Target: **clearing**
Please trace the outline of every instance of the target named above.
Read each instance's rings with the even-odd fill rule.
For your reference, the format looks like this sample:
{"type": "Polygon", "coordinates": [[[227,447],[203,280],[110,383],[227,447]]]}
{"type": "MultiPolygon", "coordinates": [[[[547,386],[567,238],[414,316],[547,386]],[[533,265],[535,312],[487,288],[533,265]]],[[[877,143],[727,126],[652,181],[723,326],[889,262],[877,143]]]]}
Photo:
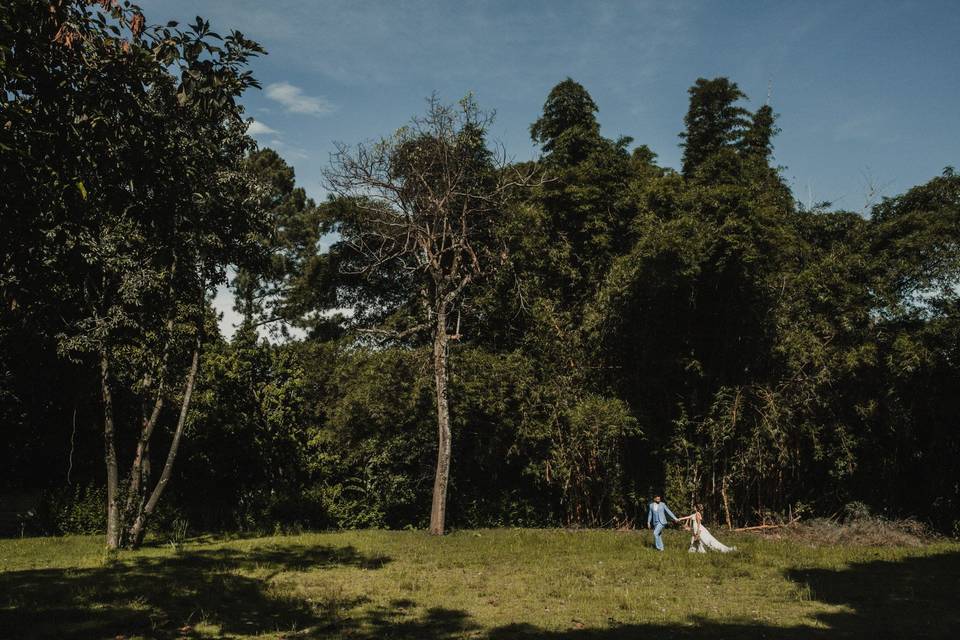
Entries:
{"type": "Polygon", "coordinates": [[[0,637],[19,638],[405,638],[426,640],[448,638],[587,640],[686,637],[695,638],[954,637],[960,628],[960,544],[944,542],[918,547],[812,546],[799,542],[717,532],[720,539],[741,549],[731,555],[688,555],[683,532],[666,531],[667,552],[659,554],[649,548],[649,532],[498,529],[459,531],[438,539],[416,531],[360,531],[265,537],[200,537],[177,547],[159,542],[138,551],[105,556],[100,536],[0,540],[0,637]]]}

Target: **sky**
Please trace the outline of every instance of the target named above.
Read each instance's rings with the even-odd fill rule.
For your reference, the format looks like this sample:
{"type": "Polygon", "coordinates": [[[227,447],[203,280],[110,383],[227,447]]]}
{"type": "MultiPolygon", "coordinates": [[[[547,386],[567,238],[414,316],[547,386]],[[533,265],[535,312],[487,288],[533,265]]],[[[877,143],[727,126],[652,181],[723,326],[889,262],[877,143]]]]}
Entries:
{"type": "MultiPolygon", "coordinates": [[[[681,151],[678,145],[690,87],[698,77],[728,76],[750,97],[745,106],[755,109],[769,100],[779,118],[780,134],[775,140],[775,159],[799,201],[810,204],[828,200],[839,208],[865,212],[869,201],[898,194],[960,163],[960,4],[953,0],[792,1],[730,0],[724,2],[672,0],[574,1],[560,0],[382,1],[366,0],[140,0],[149,23],[178,20],[184,26],[198,14],[211,21],[213,30],[224,34],[235,28],[263,45],[269,53],[250,65],[264,89],[251,91],[241,100],[252,123],[250,132],[262,146],[274,148],[295,168],[298,184],[317,200],[325,197],[321,172],[328,164],[334,142],[355,143],[388,135],[425,109],[425,99],[433,93],[452,103],[471,91],[482,108],[497,112],[491,134],[516,161],[535,158],[540,151],[529,139],[529,131],[551,87],[568,76],[585,86],[598,106],[602,133],[608,137],[629,136],[656,152],[662,165],[679,168],[681,151]]],[[[234,320],[227,295],[217,296],[226,333],[234,320]]]]}

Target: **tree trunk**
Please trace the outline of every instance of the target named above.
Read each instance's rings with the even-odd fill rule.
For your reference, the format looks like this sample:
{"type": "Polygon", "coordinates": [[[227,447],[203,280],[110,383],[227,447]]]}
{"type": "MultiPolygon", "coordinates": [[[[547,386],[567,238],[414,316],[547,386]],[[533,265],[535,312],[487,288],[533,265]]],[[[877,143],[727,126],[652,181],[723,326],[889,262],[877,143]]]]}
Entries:
{"type": "Polygon", "coordinates": [[[733,530],[728,497],[726,489],[727,483],[727,478],[725,475],[722,480],[721,488],[721,492],[727,528],[733,530]]]}
{"type": "MultiPolygon", "coordinates": [[[[130,547],[131,539],[129,534],[132,529],[132,523],[142,515],[146,499],[145,493],[149,480],[149,461],[148,457],[149,443],[163,406],[174,327],[174,314],[172,310],[166,324],[166,341],[164,345],[158,374],[159,378],[153,408],[148,417],[145,413],[130,473],[126,502],[122,516],[121,545],[130,547]]],[[[177,254],[173,252],[168,291],[171,300],[175,298],[174,285],[174,277],[177,267],[177,254]]]]}
{"type": "Polygon", "coordinates": [[[447,373],[448,339],[446,325],[446,310],[438,313],[434,336],[433,364],[436,390],[438,434],[438,451],[429,532],[434,535],[443,535],[445,528],[446,502],[451,456],[451,438],[447,382],[447,373]]]}
{"type": "MultiPolygon", "coordinates": [[[[150,464],[147,460],[149,441],[163,405],[163,387],[161,383],[151,414],[144,417],[140,436],[138,440],[135,455],[131,469],[125,507],[122,513],[122,526],[128,533],[130,529],[130,523],[141,515],[145,501],[144,491],[147,484],[147,470],[150,464]]],[[[120,543],[124,546],[129,545],[129,536],[122,533],[120,543]]]]}
{"type": "Polygon", "coordinates": [[[154,511],[170,478],[185,424],[191,399],[199,363],[200,340],[198,336],[189,372],[187,378],[180,413],[167,458],[159,479],[144,507],[139,512],[129,531],[130,546],[135,549],[141,545],[145,535],[147,522],[154,511]]]}
{"type": "Polygon", "coordinates": [[[116,453],[113,406],[109,375],[109,363],[106,351],[101,351],[101,383],[104,417],[104,432],[105,458],[107,481],[107,512],[106,545],[108,549],[116,549],[119,545],[118,475],[117,457],[116,453]]]}

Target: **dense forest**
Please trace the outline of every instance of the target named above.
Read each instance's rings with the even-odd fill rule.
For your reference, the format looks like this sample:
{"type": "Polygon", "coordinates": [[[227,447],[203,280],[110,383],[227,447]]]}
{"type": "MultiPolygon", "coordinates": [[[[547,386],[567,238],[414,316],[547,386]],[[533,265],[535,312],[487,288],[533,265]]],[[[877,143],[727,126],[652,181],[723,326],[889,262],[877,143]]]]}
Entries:
{"type": "Polygon", "coordinates": [[[137,546],[152,528],[237,529],[390,527],[623,526],[637,521],[652,493],[662,492],[677,510],[702,500],[709,520],[738,525],[797,514],[830,516],[855,503],[891,517],[914,516],[947,533],[960,534],[960,375],[960,177],[951,170],[860,212],[798,203],[775,160],[776,113],[771,103],[750,110],[746,95],[729,78],[695,79],[680,134],[682,168],[663,167],[643,141],[603,136],[589,91],[569,77],[553,87],[529,129],[542,154],[534,162],[510,162],[487,133],[492,118],[469,97],[451,105],[437,97],[388,139],[337,148],[324,179],[330,197],[318,203],[297,186],[291,165],[250,138],[239,97],[258,86],[247,65],[262,48],[237,32],[221,37],[205,22],[149,26],[136,6],[112,2],[12,0],[0,6],[0,226],[3,230],[0,332],[0,493],[8,504],[30,504],[12,530],[39,533],[106,531],[109,546],[137,546]],[[230,286],[244,322],[229,341],[220,335],[210,300],[223,283],[230,286]]]}

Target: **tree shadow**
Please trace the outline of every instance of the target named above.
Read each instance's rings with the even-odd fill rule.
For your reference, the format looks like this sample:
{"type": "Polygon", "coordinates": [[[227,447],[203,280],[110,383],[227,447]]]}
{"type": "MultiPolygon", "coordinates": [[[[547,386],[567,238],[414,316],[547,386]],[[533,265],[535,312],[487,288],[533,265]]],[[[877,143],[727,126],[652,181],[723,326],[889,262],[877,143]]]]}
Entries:
{"type": "Polygon", "coordinates": [[[775,626],[750,621],[721,623],[693,616],[682,624],[624,624],[602,629],[591,628],[554,631],[523,624],[508,625],[490,631],[486,640],[599,640],[661,638],[697,638],[703,640],[737,639],[750,640],[770,639],[797,640],[813,638],[955,638],[960,627],[960,597],[956,594],[960,583],[960,552],[947,552],[934,555],[914,557],[894,561],[880,560],[854,564],[842,569],[787,570],[786,576],[807,589],[811,600],[845,607],[848,611],[816,615],[815,619],[821,626],[775,626]]]}
{"type": "Polygon", "coordinates": [[[481,627],[472,621],[468,613],[464,611],[438,607],[430,608],[417,618],[407,617],[407,610],[416,606],[415,602],[408,600],[394,600],[387,606],[379,606],[365,612],[361,616],[347,620],[338,625],[331,625],[325,628],[318,628],[303,636],[295,636],[319,640],[328,640],[345,637],[358,640],[378,640],[384,638],[395,640],[451,640],[468,637],[475,638],[483,637],[481,627]]]}
{"type": "Polygon", "coordinates": [[[325,640],[348,637],[357,639],[448,640],[465,637],[492,640],[618,640],[624,638],[772,639],[797,640],[812,638],[953,638],[960,624],[956,587],[960,584],[960,551],[895,560],[874,560],[836,569],[789,569],[785,576],[797,584],[802,598],[842,607],[843,611],[815,615],[809,625],[781,626],[748,620],[721,622],[693,616],[681,622],[666,624],[610,624],[601,628],[544,629],[530,624],[511,624],[491,629],[482,627],[465,611],[436,607],[412,617],[418,603],[400,598],[378,606],[363,597],[349,597],[334,592],[309,601],[282,589],[271,589],[269,578],[279,571],[311,571],[340,565],[376,569],[390,562],[388,557],[359,554],[353,547],[277,547],[244,551],[233,549],[203,550],[162,557],[143,557],[97,569],[38,569],[0,574],[0,636],[15,638],[114,638],[118,635],[141,635],[150,638],[183,638],[201,635],[191,627],[201,620],[219,626],[221,636],[252,635],[275,632],[278,638],[325,640]],[[258,568],[254,577],[243,573],[258,568]]]}
{"type": "Polygon", "coordinates": [[[855,564],[844,570],[814,569],[789,571],[787,577],[809,587],[811,598],[823,602],[845,606],[849,611],[819,615],[817,619],[832,628],[882,637],[922,638],[956,636],[960,627],[960,552],[949,552],[932,555],[913,557],[898,561],[879,560],[855,564]]]}
{"type": "Polygon", "coordinates": [[[269,579],[282,571],[308,571],[344,565],[377,570],[391,560],[385,556],[363,555],[352,547],[261,547],[250,550],[224,549],[186,551],[170,556],[149,556],[117,561],[103,567],[87,569],[38,569],[0,573],[0,638],[112,638],[139,634],[150,638],[193,637],[192,625],[202,622],[219,625],[222,635],[246,635],[334,624],[345,611],[362,604],[365,600],[332,593],[313,603],[270,590],[269,579]],[[258,575],[244,575],[250,571],[258,571],[258,575]]]}

